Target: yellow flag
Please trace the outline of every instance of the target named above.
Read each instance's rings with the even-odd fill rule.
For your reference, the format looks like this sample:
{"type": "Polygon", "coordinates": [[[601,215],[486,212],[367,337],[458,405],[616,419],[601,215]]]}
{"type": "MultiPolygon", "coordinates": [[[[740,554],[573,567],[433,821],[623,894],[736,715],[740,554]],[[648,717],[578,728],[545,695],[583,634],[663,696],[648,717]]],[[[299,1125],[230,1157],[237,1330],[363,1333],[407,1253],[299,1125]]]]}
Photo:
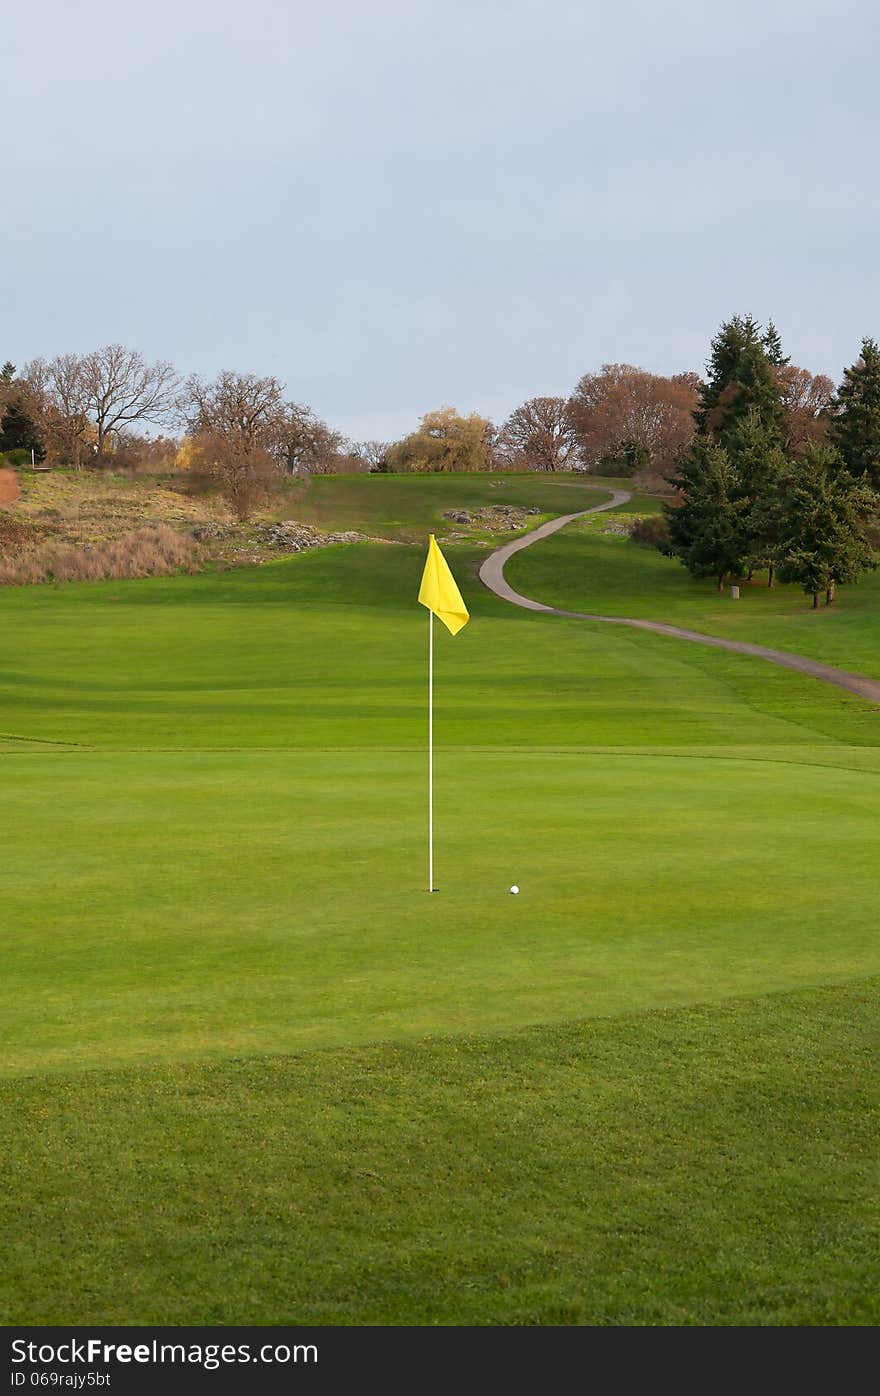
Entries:
{"type": "Polygon", "coordinates": [[[457,585],[446,561],[432,533],[429,540],[428,554],[422,578],[418,600],[438,617],[454,636],[469,621],[469,615],[457,585]]]}

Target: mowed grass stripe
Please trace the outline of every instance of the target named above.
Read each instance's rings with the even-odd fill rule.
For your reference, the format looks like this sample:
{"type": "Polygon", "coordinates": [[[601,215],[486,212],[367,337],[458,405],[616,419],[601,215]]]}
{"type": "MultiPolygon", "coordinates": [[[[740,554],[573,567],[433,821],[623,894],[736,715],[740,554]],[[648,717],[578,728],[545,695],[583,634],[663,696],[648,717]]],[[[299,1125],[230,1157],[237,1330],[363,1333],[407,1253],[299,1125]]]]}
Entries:
{"type": "Polygon", "coordinates": [[[880,969],[876,933],[876,842],[880,789],[875,773],[763,761],[448,750],[437,754],[436,873],[440,894],[426,895],[424,761],[421,753],[315,753],[6,755],[1,817],[17,834],[0,849],[4,901],[4,1011],[0,1045],[8,1072],[276,1051],[560,1020],[843,979],[880,969]]]}
{"type": "MultiPolygon", "coordinates": [[[[351,544],[236,573],[61,587],[6,589],[0,693],[0,725],[10,737],[112,747],[218,748],[265,747],[423,746],[425,736],[425,613],[415,602],[422,555],[417,549],[351,544]]],[[[481,553],[449,553],[474,619],[459,637],[437,636],[437,741],[446,744],[575,746],[800,743],[807,739],[876,744],[875,710],[861,700],[756,660],[601,625],[530,615],[489,596],[475,579],[481,553]]]]}
{"type": "Polygon", "coordinates": [[[80,1074],[0,1083],[3,1169],[0,1321],[10,1324],[308,1324],[870,1325],[880,1319],[876,1278],[877,1208],[876,981],[513,1033],[145,1070],[80,1074]]]}

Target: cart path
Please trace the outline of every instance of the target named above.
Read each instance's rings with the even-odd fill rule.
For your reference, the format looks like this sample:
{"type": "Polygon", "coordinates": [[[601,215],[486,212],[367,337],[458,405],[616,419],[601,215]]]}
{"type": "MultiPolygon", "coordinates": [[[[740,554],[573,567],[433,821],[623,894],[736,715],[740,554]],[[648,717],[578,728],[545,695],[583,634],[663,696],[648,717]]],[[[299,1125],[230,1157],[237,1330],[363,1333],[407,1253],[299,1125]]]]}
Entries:
{"type": "Polygon", "coordinates": [[[880,681],[833,667],[806,657],[750,643],[722,638],[660,622],[647,620],[568,611],[542,604],[515,591],[504,578],[504,568],[509,558],[519,551],[551,535],[576,519],[595,513],[613,509],[629,501],[632,497],[629,491],[613,490],[611,499],[589,509],[557,517],[525,535],[506,544],[486,558],[479,570],[479,577],[486,587],[504,600],[530,610],[564,617],[598,621],[641,629],[758,658],[835,685],[869,701],[880,704],[880,681]]]}

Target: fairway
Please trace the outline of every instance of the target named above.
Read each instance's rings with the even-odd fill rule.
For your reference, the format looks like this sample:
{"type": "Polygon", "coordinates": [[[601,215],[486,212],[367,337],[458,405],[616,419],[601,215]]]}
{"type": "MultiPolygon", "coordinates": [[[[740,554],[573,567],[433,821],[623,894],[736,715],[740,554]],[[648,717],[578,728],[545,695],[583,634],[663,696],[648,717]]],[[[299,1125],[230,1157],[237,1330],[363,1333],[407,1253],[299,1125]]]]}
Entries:
{"type": "MultiPolygon", "coordinates": [[[[424,550],[395,543],[337,545],[254,569],[128,582],[4,589],[0,713],[4,1001],[0,1032],[8,1121],[5,1158],[17,1181],[3,1218],[5,1322],[862,1322],[871,1311],[868,1252],[876,1176],[863,1109],[877,947],[878,713],[858,698],[756,660],[602,625],[519,613],[479,587],[477,542],[445,549],[473,616],[461,635],[436,640],[436,896],[425,894],[425,613],[415,602],[424,550]],[[61,1234],[76,1239],[93,1173],[123,1235],[143,1233],[146,1261],[99,1229],[68,1287],[53,1272],[53,1251],[27,1252],[37,1209],[49,1205],[61,1234]],[[718,1213],[711,1205],[736,1137],[755,1181],[718,1213]],[[400,1246],[405,1279],[364,1239],[371,1197],[400,1246]],[[607,1229],[651,1228],[650,1255],[608,1258],[607,1229]],[[235,1145],[237,1180],[218,1185],[215,1158],[239,1119],[249,1136],[235,1145]],[[651,1206],[639,1212],[640,1181],[620,1160],[656,1157],[651,1206]],[[806,1080],[834,1078],[848,1060],[850,1091],[806,1102],[806,1080]],[[195,1251],[185,1265],[166,1230],[177,1206],[195,1251]],[[309,1245],[318,1279],[312,1299],[290,1235],[309,1245]],[[480,1162],[497,1171],[498,1226],[479,1220],[491,1182],[480,1162]],[[803,1212],[779,1211],[785,1159],[803,1212]],[[689,1276],[675,1278],[675,1254],[690,1243],[698,1257],[689,1276]],[[203,1188],[219,1199],[204,1230],[195,1223],[203,1188]],[[771,1257],[762,1234],[776,1217],[780,1254],[771,1257]],[[769,1109],[773,1118],[766,1175],[758,1175],[769,1109]],[[828,1133],[818,1153],[802,1156],[814,1126],[828,1133]],[[662,1147],[661,1098],[673,1133],[662,1147]],[[535,1222],[513,1222],[516,1197],[535,1222]],[[456,1252],[456,1226],[475,1234],[456,1252]],[[735,1259],[721,1258],[727,1226],[735,1259]]],[[[632,544],[575,528],[516,557],[511,583],[552,604],[586,604],[586,564],[607,555],[605,609],[631,603],[607,579],[652,563],[632,544]]],[[[354,491],[345,524],[370,529],[354,491]]]]}

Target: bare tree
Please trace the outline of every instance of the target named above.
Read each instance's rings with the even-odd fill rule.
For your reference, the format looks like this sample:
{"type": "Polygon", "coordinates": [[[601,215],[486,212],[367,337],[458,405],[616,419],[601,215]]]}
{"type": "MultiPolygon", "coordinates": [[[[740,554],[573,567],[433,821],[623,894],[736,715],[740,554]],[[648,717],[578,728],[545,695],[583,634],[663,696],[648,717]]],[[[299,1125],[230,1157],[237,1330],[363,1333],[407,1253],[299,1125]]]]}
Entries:
{"type": "Polygon", "coordinates": [[[303,473],[320,474],[331,473],[346,445],[343,435],[332,430],[306,406],[288,402],[270,421],[266,435],[267,448],[284,471],[290,475],[303,473]]]}
{"type": "Polygon", "coordinates": [[[49,450],[63,462],[72,465],[79,471],[89,450],[89,437],[94,435],[89,415],[90,393],[83,369],[82,357],[72,353],[57,356],[48,362],[38,357],[26,365],[23,376],[28,385],[34,402],[38,404],[49,450]]]}
{"type": "Polygon", "coordinates": [[[553,472],[572,468],[577,444],[577,436],[569,405],[565,399],[557,397],[537,397],[524,403],[513,412],[502,428],[499,448],[514,461],[521,462],[527,469],[553,472]]]}
{"type": "Polygon", "coordinates": [[[662,377],[628,364],[604,364],[599,374],[588,374],[581,378],[570,401],[571,416],[577,433],[579,454],[584,464],[592,469],[604,462],[614,464],[641,457],[660,473],[671,470],[694,435],[693,411],[697,405],[699,380],[696,374],[685,373],[670,377],[662,377]]]}
{"type": "Polygon", "coordinates": [[[219,433],[250,448],[263,443],[285,413],[284,385],[275,378],[233,372],[226,369],[210,384],[195,375],[187,380],[182,401],[183,415],[190,433],[219,433]]]}
{"type": "Polygon", "coordinates": [[[375,440],[352,442],[351,451],[352,455],[365,463],[368,473],[383,473],[386,468],[389,443],[375,440]]]}
{"type": "Polygon", "coordinates": [[[161,361],[148,365],[139,352],[119,345],[109,345],[84,356],[81,361],[81,371],[87,394],[89,411],[94,420],[97,433],[97,458],[102,457],[109,436],[137,421],[145,421],[156,424],[168,421],[176,408],[179,380],[172,364],[161,361]]]}

